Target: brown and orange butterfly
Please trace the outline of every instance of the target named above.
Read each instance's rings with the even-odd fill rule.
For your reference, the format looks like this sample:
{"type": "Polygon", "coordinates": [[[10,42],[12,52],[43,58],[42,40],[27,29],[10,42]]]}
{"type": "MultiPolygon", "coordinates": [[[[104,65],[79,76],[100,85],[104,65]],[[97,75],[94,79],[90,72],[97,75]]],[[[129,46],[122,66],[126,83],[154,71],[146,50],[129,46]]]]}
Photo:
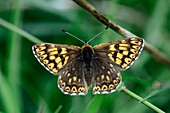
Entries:
{"type": "Polygon", "coordinates": [[[107,94],[115,91],[121,83],[122,79],[119,70],[125,70],[130,67],[133,63],[138,57],[142,50],[144,45],[144,39],[140,38],[125,38],[127,39],[120,40],[113,42],[108,42],[97,45],[93,47],[87,42],[81,47],[70,45],[55,44],[49,43],[45,43],[37,44],[32,47],[33,52],[35,56],[42,66],[50,72],[55,75],[59,75],[58,80],[58,86],[64,94],[77,95],[86,95],[90,86],[92,86],[93,90],[93,94],[107,94]]]}

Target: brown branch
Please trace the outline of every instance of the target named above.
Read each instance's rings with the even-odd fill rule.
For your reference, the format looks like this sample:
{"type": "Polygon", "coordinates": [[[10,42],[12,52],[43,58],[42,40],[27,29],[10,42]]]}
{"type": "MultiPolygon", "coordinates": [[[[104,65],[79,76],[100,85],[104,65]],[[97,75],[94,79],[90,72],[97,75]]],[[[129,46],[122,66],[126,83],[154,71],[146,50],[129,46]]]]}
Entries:
{"type": "Polygon", "coordinates": [[[155,60],[167,65],[168,66],[170,67],[170,61],[165,55],[155,48],[150,44],[146,42],[145,43],[144,49],[145,48],[149,53],[150,51],[150,53],[155,60]]]}
{"type": "MultiPolygon", "coordinates": [[[[137,37],[136,35],[132,33],[118,25],[113,22],[99,12],[95,9],[96,8],[92,6],[88,1],[84,0],[72,0],[87,11],[94,16],[94,17],[105,25],[109,27],[111,29],[118,33],[122,36],[127,38],[136,37],[137,37]]],[[[148,43],[146,41],[145,46],[146,47],[144,47],[147,51],[151,53],[152,57],[156,60],[164,64],[165,64],[170,67],[170,60],[162,53],[158,50],[148,43]]]]}

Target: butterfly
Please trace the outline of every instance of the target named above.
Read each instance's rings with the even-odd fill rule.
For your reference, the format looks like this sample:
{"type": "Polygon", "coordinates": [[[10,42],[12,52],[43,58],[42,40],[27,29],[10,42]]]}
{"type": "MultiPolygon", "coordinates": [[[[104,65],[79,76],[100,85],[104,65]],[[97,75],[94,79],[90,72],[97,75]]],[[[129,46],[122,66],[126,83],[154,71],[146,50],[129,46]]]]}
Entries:
{"type": "Polygon", "coordinates": [[[114,42],[108,42],[97,45],[93,47],[86,41],[82,47],[71,45],[58,44],[46,43],[42,43],[32,46],[33,53],[42,66],[50,72],[55,75],[59,75],[58,78],[58,86],[64,94],[75,95],[86,95],[90,86],[92,87],[93,94],[106,94],[114,92],[118,88],[122,81],[122,78],[120,74],[120,70],[125,70],[129,68],[138,57],[142,50],[144,46],[144,39],[135,37],[133,38],[127,38],[122,40],[118,40],[114,42]]]}

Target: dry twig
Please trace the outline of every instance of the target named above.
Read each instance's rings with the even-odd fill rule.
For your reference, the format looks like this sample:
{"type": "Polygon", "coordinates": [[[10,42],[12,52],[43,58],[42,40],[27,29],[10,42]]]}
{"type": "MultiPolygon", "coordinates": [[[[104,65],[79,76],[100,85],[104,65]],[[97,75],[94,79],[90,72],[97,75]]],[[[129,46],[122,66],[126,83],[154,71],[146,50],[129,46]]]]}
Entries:
{"type": "MultiPolygon", "coordinates": [[[[118,25],[113,22],[99,12],[94,8],[96,7],[93,7],[90,3],[85,0],[72,0],[87,11],[94,16],[94,17],[105,25],[109,27],[111,29],[115,31],[121,35],[122,36],[127,38],[134,37],[139,37],[134,34],[125,29],[118,25]]],[[[144,47],[147,51],[151,53],[152,56],[155,60],[167,65],[168,66],[170,67],[170,60],[162,53],[158,50],[148,43],[146,41],[145,46],[146,47],[144,47]]]]}

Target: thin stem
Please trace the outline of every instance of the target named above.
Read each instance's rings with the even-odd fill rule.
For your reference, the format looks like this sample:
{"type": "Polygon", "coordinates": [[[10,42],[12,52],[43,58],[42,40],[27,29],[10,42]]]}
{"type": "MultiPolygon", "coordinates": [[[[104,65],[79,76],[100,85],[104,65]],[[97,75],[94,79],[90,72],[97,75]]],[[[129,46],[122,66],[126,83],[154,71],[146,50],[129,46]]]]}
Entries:
{"type": "Polygon", "coordinates": [[[150,108],[159,113],[166,113],[160,109],[146,100],[139,96],[127,89],[126,88],[124,85],[121,89],[121,91],[122,91],[129,95],[137,100],[150,108]]]}

